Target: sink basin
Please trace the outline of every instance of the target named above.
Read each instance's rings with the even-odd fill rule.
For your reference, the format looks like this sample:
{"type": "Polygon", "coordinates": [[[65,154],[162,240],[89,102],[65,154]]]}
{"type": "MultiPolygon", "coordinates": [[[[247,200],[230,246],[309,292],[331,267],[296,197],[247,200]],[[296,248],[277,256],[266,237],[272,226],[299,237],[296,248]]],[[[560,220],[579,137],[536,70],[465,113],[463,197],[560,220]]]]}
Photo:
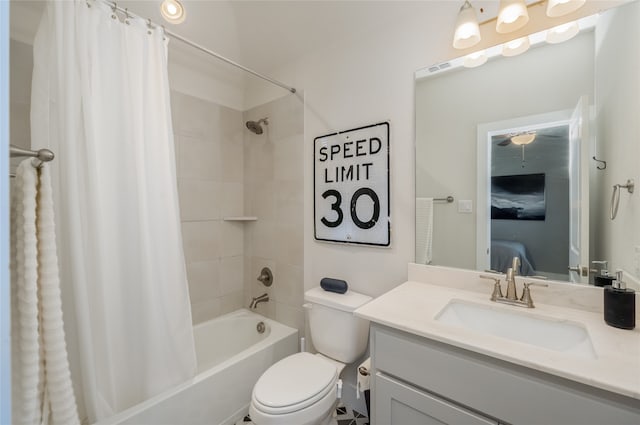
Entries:
{"type": "Polygon", "coordinates": [[[435,320],[441,323],[507,339],[585,358],[596,359],[596,355],[588,332],[585,327],[577,323],[545,318],[516,311],[507,311],[478,304],[457,300],[452,300],[438,313],[435,320]]]}

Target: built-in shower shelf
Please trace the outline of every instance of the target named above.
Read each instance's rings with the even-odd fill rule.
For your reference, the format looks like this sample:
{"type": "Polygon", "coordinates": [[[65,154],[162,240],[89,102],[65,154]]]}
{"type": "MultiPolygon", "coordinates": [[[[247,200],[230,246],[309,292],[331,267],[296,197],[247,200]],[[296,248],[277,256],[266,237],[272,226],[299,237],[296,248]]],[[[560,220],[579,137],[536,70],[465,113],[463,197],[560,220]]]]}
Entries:
{"type": "Polygon", "coordinates": [[[253,216],[230,216],[228,217],[223,217],[224,222],[225,221],[235,221],[244,222],[253,221],[257,221],[257,217],[253,216]]]}

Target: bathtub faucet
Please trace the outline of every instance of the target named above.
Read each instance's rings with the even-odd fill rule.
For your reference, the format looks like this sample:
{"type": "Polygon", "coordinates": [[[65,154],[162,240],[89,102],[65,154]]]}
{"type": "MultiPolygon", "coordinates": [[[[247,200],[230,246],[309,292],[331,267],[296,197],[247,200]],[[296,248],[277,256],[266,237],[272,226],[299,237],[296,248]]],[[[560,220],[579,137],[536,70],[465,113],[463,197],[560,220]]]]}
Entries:
{"type": "Polygon", "coordinates": [[[269,301],[269,297],[267,293],[264,293],[264,294],[258,297],[256,297],[252,298],[252,301],[250,305],[250,309],[255,309],[259,303],[265,302],[269,301]]]}

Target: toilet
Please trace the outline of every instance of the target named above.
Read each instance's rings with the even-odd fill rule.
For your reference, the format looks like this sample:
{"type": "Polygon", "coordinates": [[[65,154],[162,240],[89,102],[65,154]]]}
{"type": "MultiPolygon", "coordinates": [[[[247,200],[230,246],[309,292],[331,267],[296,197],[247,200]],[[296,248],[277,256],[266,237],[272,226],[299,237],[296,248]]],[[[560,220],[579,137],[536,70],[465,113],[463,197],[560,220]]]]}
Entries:
{"type": "Polygon", "coordinates": [[[327,425],[336,423],[332,414],[342,389],[341,373],[346,365],[355,361],[365,352],[368,340],[369,322],[354,316],[353,311],[371,300],[371,297],[348,290],[345,294],[328,292],[319,287],[306,291],[304,297],[312,343],[319,353],[313,354],[306,352],[297,353],[280,360],[264,372],[254,386],[249,412],[253,422],[258,425],[327,425]]]}

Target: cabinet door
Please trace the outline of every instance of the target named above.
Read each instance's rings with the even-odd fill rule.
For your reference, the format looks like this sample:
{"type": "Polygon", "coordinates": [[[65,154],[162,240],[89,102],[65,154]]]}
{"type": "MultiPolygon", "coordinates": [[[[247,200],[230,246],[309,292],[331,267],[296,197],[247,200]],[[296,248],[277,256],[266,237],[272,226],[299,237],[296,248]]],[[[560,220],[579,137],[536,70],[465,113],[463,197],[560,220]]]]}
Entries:
{"type": "Polygon", "coordinates": [[[497,424],[497,423],[427,393],[377,372],[374,377],[375,381],[374,398],[374,414],[372,420],[372,425],[406,425],[410,424],[431,425],[453,424],[478,425],[497,424]]]}

